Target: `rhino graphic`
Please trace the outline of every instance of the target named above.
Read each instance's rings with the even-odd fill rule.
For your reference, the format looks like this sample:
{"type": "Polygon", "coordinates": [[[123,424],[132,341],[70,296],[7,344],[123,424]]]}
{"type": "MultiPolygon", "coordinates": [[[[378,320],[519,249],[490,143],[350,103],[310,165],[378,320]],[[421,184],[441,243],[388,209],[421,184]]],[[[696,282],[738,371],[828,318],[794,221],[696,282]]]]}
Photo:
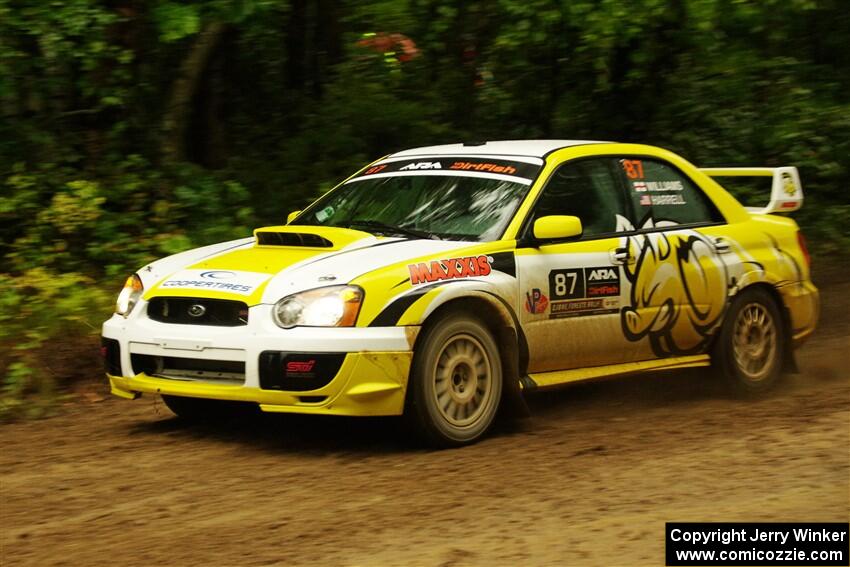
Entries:
{"type": "MultiPolygon", "coordinates": [[[[647,337],[655,355],[659,357],[687,355],[703,351],[723,313],[729,288],[729,274],[726,266],[715,252],[713,243],[699,233],[692,231],[684,231],[669,235],[662,232],[628,236],[624,243],[635,262],[625,266],[624,273],[631,286],[629,304],[621,308],[621,327],[628,340],[637,341],[647,337]]],[[[650,219],[642,228],[655,226],[650,219]]]]}

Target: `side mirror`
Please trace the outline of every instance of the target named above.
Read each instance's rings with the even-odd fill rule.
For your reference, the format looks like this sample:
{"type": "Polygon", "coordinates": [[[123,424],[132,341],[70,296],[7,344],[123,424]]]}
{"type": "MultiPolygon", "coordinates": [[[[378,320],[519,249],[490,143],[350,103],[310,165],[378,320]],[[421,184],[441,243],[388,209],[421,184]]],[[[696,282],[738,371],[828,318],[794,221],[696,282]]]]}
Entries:
{"type": "Polygon", "coordinates": [[[583,229],[581,221],[577,216],[554,215],[537,218],[533,226],[533,234],[536,239],[544,241],[555,240],[562,240],[582,235],[583,229]]]}
{"type": "Polygon", "coordinates": [[[287,224],[289,224],[303,211],[299,210],[297,210],[289,213],[287,217],[287,224]]]}

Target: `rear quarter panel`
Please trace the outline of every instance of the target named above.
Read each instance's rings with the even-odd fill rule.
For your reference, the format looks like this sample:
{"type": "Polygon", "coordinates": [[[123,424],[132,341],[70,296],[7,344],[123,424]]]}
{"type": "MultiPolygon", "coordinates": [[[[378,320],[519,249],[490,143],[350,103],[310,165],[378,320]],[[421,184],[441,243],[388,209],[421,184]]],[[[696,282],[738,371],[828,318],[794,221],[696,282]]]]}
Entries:
{"type": "Polygon", "coordinates": [[[779,292],[788,315],[792,335],[796,341],[810,334],[815,328],[819,312],[819,300],[818,293],[810,278],[810,268],[798,241],[799,228],[792,219],[775,215],[752,214],[747,221],[716,228],[718,236],[727,237],[732,245],[732,252],[743,265],[737,282],[730,282],[733,294],[753,284],[766,283],[772,286],[779,292]]]}

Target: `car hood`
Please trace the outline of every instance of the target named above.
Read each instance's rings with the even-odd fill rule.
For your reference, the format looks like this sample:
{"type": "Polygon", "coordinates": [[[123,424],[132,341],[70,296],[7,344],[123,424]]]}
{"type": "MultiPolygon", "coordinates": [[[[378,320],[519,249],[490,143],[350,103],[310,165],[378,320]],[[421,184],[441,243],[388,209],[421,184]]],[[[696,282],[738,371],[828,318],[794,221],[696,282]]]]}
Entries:
{"type": "Polygon", "coordinates": [[[279,226],[257,229],[253,238],[229,242],[182,253],[147,266],[140,272],[146,287],[145,299],[157,296],[184,296],[243,300],[248,304],[273,303],[286,295],[323,286],[345,284],[367,273],[399,263],[473,246],[478,243],[424,239],[380,238],[362,231],[332,227],[298,226],[279,226]]]}

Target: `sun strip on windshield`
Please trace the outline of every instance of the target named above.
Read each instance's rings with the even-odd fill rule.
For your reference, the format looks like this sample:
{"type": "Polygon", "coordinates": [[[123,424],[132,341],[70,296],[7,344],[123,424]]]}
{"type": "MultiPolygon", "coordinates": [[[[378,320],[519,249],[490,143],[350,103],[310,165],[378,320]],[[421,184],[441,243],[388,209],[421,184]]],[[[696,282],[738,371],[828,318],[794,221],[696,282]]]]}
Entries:
{"type": "Polygon", "coordinates": [[[423,175],[440,176],[461,176],[480,177],[520,183],[530,185],[541,169],[542,165],[510,160],[473,157],[445,157],[441,157],[386,161],[375,164],[349,180],[347,183],[364,180],[370,178],[423,175]]]}

